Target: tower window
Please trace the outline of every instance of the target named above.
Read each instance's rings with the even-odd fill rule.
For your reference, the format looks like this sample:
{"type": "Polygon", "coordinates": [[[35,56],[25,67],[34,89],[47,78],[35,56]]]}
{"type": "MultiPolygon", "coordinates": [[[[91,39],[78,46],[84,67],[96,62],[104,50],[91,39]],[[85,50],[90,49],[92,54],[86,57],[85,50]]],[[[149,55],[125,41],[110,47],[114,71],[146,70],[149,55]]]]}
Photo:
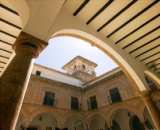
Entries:
{"type": "Polygon", "coordinates": [[[114,89],[109,90],[112,102],[112,103],[116,102],[121,101],[120,92],[119,94],[118,88],[114,88],[114,89]]]}
{"type": "Polygon", "coordinates": [[[36,75],[40,76],[41,72],[42,71],[36,71],[36,75]]]}
{"type": "Polygon", "coordinates": [[[86,68],[84,64],[82,65],[83,67],[84,70],[86,68]]]}
{"type": "Polygon", "coordinates": [[[98,108],[97,107],[97,103],[96,96],[94,96],[90,97],[91,110],[92,109],[98,108]]]}
{"type": "Polygon", "coordinates": [[[79,109],[78,106],[78,98],[74,97],[71,97],[71,109],[75,109],[78,110],[79,109]]]}
{"type": "Polygon", "coordinates": [[[54,106],[54,102],[55,94],[53,93],[46,92],[45,95],[44,101],[44,105],[54,106]]]}

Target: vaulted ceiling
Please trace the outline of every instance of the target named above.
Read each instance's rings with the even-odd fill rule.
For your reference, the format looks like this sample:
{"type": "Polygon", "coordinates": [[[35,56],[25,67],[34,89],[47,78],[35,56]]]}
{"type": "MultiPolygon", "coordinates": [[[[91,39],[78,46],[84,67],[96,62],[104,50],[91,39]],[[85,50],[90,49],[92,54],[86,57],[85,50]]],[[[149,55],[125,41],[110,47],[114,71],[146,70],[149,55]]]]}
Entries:
{"type": "MultiPolygon", "coordinates": [[[[160,20],[159,15],[160,11],[159,6],[160,8],[160,2],[157,0],[67,0],[64,4],[62,8],[68,9],[69,13],[79,20],[84,23],[89,27],[92,28],[106,38],[111,40],[116,46],[129,54],[132,58],[133,57],[138,60],[144,64],[149,68],[160,74],[160,35],[159,37],[160,32],[159,27],[160,20]]],[[[21,21],[19,17],[17,12],[6,2],[2,2],[0,6],[1,15],[0,22],[1,31],[0,32],[0,72],[2,73],[12,53],[12,45],[16,39],[21,30],[22,30],[21,25],[21,21]]]]}

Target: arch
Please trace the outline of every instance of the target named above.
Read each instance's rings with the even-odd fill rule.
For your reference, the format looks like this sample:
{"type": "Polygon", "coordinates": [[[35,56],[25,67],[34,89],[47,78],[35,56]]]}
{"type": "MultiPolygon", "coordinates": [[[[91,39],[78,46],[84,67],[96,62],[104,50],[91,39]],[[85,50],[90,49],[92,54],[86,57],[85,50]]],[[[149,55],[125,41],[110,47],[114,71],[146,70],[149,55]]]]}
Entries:
{"type": "Polygon", "coordinates": [[[160,79],[154,75],[154,74],[149,71],[144,71],[144,75],[152,80],[159,88],[160,90],[160,79]]]}
{"type": "Polygon", "coordinates": [[[131,82],[135,90],[136,91],[142,90],[140,91],[146,90],[147,86],[147,83],[145,81],[143,74],[142,74],[139,72],[135,72],[135,70],[133,68],[134,66],[130,64],[117,52],[111,47],[107,44],[101,40],[90,34],[83,31],[78,30],[74,29],[62,29],[64,30],[57,31],[57,32],[53,34],[51,38],[57,37],[60,36],[66,36],[75,37],[85,41],[89,43],[93,46],[95,46],[101,50],[106,54],[112,58],[120,67],[126,75],[131,82]]]}
{"type": "MultiPolygon", "coordinates": [[[[92,118],[91,116],[88,123],[88,127],[90,130],[90,127],[92,119],[99,117],[103,119],[104,121],[104,130],[106,126],[107,128],[106,130],[108,129],[108,126],[107,122],[106,122],[104,117],[100,115],[96,114],[97,115],[92,115],[92,118]]],[[[97,121],[96,122],[97,124],[97,121]]],[[[101,122],[102,124],[102,121],[101,122]]],[[[92,127],[92,129],[93,129],[93,128],[92,127]]]]}
{"type": "Polygon", "coordinates": [[[118,105],[118,104],[114,106],[116,107],[111,107],[106,113],[108,114],[104,116],[107,116],[109,120],[110,121],[107,121],[111,123],[108,125],[112,125],[112,120],[115,113],[120,110],[123,109],[127,110],[138,116],[138,117],[142,122],[144,118],[143,117],[143,111],[145,106],[144,101],[143,103],[141,99],[140,101],[136,102],[138,103],[134,105],[118,105]]]}
{"type": "MultiPolygon", "coordinates": [[[[43,112],[45,113],[40,113],[33,117],[35,118],[31,119],[29,125],[33,125],[37,123],[38,122],[34,121],[34,119],[37,120],[37,119],[42,123],[39,124],[44,124],[44,123],[41,122],[42,121],[46,121],[47,119],[48,118],[52,118],[56,120],[58,126],[55,126],[60,128],[59,120],[57,118],[54,114],[47,112],[43,112]],[[45,119],[46,120],[43,119],[44,117],[45,119]]],[[[48,122],[49,121],[45,122],[45,123],[46,126],[46,123],[48,123],[52,124],[52,122],[48,122]]],[[[50,121],[52,119],[48,120],[50,121]]],[[[47,125],[47,127],[48,127],[48,126],[47,125]]]]}
{"type": "Polygon", "coordinates": [[[119,125],[117,121],[113,120],[113,123],[112,130],[121,130],[119,125]]]}
{"type": "Polygon", "coordinates": [[[69,125],[70,120],[74,122],[71,126],[71,123],[69,127],[72,127],[70,128],[75,127],[75,128],[80,124],[81,124],[82,121],[83,125],[85,130],[87,128],[86,125],[81,117],[76,115],[74,115],[69,117],[65,120],[64,127],[67,127],[68,123],[69,125]]]}
{"type": "Polygon", "coordinates": [[[137,115],[133,112],[131,110],[125,109],[117,109],[112,115],[110,120],[111,124],[111,126],[115,125],[113,124],[113,120],[115,120],[119,125],[121,130],[122,129],[130,129],[130,127],[129,122],[132,117],[135,116],[139,119],[137,115]]]}
{"type": "Polygon", "coordinates": [[[66,120],[73,116],[76,116],[80,118],[85,122],[85,114],[83,113],[77,113],[76,111],[72,112],[74,111],[70,112],[66,113],[68,114],[63,115],[63,119],[66,120]]]}
{"type": "Polygon", "coordinates": [[[18,13],[21,20],[22,28],[24,28],[26,24],[29,19],[30,13],[29,8],[27,4],[26,0],[17,1],[15,0],[7,0],[16,10],[18,13]]]}
{"type": "Polygon", "coordinates": [[[47,113],[48,113],[54,117],[57,121],[58,123],[59,128],[60,126],[60,122],[58,118],[57,111],[49,111],[48,109],[38,108],[34,110],[30,113],[31,117],[30,115],[30,119],[28,123],[29,125],[30,123],[34,117],[35,117],[40,114],[47,113]],[[53,112],[54,112],[54,113],[53,114],[53,112]]]}
{"type": "Polygon", "coordinates": [[[131,117],[129,121],[130,129],[131,130],[145,130],[144,126],[143,125],[140,121],[138,117],[135,115],[131,117]]]}
{"type": "Polygon", "coordinates": [[[92,111],[94,112],[89,113],[87,117],[87,123],[89,126],[89,123],[92,117],[96,115],[100,116],[106,120],[106,117],[103,112],[99,111],[94,111],[96,112],[92,111]]]}

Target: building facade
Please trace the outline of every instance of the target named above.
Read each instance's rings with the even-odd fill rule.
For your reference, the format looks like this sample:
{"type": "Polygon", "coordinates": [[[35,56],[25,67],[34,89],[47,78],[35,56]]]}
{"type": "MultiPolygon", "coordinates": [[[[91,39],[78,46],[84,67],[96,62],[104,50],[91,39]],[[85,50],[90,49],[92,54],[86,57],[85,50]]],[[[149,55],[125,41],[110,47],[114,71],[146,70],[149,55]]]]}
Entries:
{"type": "MultiPolygon", "coordinates": [[[[0,88],[0,101],[1,106],[0,111],[0,129],[5,130],[13,130],[15,129],[19,114],[24,105],[22,106],[28,85],[34,61],[45,48],[47,47],[49,39],[61,36],[65,36],[74,37],[83,40],[100,49],[114,60],[124,73],[134,88],[135,94],[137,96],[144,102],[157,130],[160,130],[160,111],[154,102],[157,96],[155,98],[155,93],[151,92],[149,87],[146,81],[146,77],[149,78],[148,83],[152,80],[160,89],[160,72],[159,33],[159,0],[132,0],[134,1],[127,0],[123,1],[105,0],[47,0],[1,0],[0,8],[1,16],[0,22],[1,26],[0,37],[0,83],[1,81],[0,88]]],[[[88,103],[92,102],[92,107],[99,107],[99,102],[96,104],[95,100],[100,100],[93,95],[90,99],[85,99],[88,103]]],[[[73,86],[84,83],[75,78],[73,86]]],[[[66,128],[62,125],[65,121],[61,120],[59,128],[66,128]]],[[[120,89],[116,89],[108,92],[112,93],[116,92],[120,89]]],[[[73,79],[68,76],[67,84],[73,79]]],[[[73,96],[72,101],[77,102],[77,98],[73,96]]],[[[29,113],[33,110],[33,106],[28,113],[28,115],[35,115],[29,113]]],[[[98,120],[100,116],[96,116],[92,119],[98,120]]],[[[69,118],[68,122],[75,120],[75,118],[69,118]]],[[[48,93],[48,95],[53,97],[56,95],[48,93]]],[[[26,122],[30,122],[28,117],[27,119],[25,115],[26,122]]],[[[117,124],[117,120],[115,120],[112,125],[117,124]]],[[[122,95],[119,91],[119,100],[122,95]]],[[[139,119],[134,118],[133,121],[137,121],[139,119]]],[[[107,124],[109,128],[110,126],[109,120],[107,124]]],[[[87,126],[87,121],[83,120],[87,126]]],[[[78,75],[82,75],[85,73],[77,74],[78,75]]],[[[77,116],[76,120],[80,120],[77,116]]],[[[80,122],[76,125],[83,123],[80,122]]],[[[120,127],[116,125],[118,129],[120,127]]]]}
{"type": "MultiPolygon", "coordinates": [[[[132,130],[136,130],[155,129],[154,124],[144,103],[141,99],[135,95],[135,92],[130,82],[121,69],[117,68],[96,78],[95,71],[94,74],[84,68],[84,64],[86,68],[91,68],[92,64],[96,64],[83,58],[83,57],[78,56],[64,66],[71,72],[65,73],[60,72],[35,64],[33,68],[32,73],[24,99],[20,115],[16,126],[16,130],[20,129],[21,126],[28,130],[52,130],[57,129],[80,130],[84,130],[88,129],[93,130],[132,130]],[[95,77],[87,81],[86,79],[89,79],[89,76],[93,77],[93,74],[95,77]],[[81,63],[77,68],[77,63],[81,63]]],[[[154,90],[154,101],[160,110],[160,91],[158,91],[158,87],[155,86],[157,90],[154,90]]]]}

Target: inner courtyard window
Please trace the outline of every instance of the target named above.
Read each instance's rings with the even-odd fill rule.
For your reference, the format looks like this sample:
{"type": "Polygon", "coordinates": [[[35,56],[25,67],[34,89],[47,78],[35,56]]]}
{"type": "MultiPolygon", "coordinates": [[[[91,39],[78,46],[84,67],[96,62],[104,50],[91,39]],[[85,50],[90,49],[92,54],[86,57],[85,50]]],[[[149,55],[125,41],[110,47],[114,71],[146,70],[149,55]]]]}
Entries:
{"type": "Polygon", "coordinates": [[[90,97],[91,110],[92,109],[98,108],[97,103],[96,96],[94,96],[90,97]]]}
{"type": "Polygon", "coordinates": [[[44,101],[44,105],[54,106],[54,102],[55,94],[54,93],[46,92],[45,95],[44,101]]]}
{"type": "Polygon", "coordinates": [[[116,102],[121,101],[120,92],[119,94],[118,88],[114,88],[114,89],[109,90],[112,102],[112,103],[116,102]]]}
{"type": "Polygon", "coordinates": [[[74,97],[71,97],[71,109],[79,110],[77,109],[79,109],[78,104],[78,98],[74,97]]]}

